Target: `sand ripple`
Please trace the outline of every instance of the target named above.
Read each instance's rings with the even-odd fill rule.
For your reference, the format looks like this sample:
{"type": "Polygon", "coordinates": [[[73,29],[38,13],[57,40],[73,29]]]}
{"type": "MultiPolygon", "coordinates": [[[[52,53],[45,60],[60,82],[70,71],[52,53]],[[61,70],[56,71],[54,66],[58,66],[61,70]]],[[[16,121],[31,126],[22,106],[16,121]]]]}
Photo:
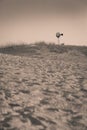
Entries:
{"type": "Polygon", "coordinates": [[[38,57],[39,56],[33,57],[25,57],[8,55],[4,54],[0,54],[0,130],[87,130],[87,59],[84,55],[78,54],[79,55],[74,55],[74,53],[68,52],[70,53],[56,54],[51,54],[43,55],[42,58],[38,57]]]}

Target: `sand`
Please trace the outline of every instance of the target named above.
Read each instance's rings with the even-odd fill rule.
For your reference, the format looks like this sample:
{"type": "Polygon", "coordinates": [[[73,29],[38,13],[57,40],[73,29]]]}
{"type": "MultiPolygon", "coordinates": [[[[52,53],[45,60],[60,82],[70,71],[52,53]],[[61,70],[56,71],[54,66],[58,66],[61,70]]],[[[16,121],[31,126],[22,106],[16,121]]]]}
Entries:
{"type": "Polygon", "coordinates": [[[80,53],[74,53],[73,51],[69,51],[71,52],[59,54],[55,53],[45,53],[40,56],[36,55],[28,57],[20,56],[16,56],[5,54],[0,54],[0,130],[87,130],[87,57],[84,55],[80,53]]]}

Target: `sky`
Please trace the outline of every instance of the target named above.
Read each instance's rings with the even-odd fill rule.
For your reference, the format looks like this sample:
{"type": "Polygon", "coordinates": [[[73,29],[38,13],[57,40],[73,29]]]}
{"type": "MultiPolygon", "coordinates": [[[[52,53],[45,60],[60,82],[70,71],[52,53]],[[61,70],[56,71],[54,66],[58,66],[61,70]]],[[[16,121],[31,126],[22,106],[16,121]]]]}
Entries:
{"type": "Polygon", "coordinates": [[[62,43],[76,45],[87,45],[87,0],[0,0],[0,45],[2,45],[12,43],[21,43],[23,42],[28,43],[32,43],[40,41],[51,42],[55,42],[57,45],[58,41],[57,43],[56,33],[59,32],[64,34],[62,38],[62,35],[60,38],[60,42],[62,43]]]}

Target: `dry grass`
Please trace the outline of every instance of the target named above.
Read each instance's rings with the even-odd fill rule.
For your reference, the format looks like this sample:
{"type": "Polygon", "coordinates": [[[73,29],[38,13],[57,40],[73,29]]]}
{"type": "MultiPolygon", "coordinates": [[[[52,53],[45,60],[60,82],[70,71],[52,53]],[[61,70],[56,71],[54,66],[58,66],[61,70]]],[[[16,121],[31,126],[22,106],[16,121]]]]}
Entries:
{"type": "Polygon", "coordinates": [[[23,55],[28,56],[26,55],[30,56],[28,55],[34,55],[44,53],[44,50],[49,51],[47,52],[62,53],[70,51],[80,51],[78,52],[85,54],[83,55],[87,55],[87,46],[77,46],[63,45],[57,45],[54,43],[50,43],[48,44],[44,42],[36,42],[38,43],[30,44],[23,44],[23,43],[19,45],[14,44],[2,47],[0,47],[0,53],[10,54],[15,55],[23,55]]]}

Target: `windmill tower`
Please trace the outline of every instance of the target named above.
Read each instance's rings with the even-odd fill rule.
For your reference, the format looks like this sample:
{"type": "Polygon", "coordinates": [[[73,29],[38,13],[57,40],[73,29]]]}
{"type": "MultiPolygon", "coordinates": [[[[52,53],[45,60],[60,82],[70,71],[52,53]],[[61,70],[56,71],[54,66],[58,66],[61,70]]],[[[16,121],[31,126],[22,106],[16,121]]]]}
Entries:
{"type": "Polygon", "coordinates": [[[56,36],[58,39],[58,45],[60,45],[60,38],[59,40],[60,36],[63,36],[63,33],[61,33],[57,32],[56,35],[56,36]]]}

